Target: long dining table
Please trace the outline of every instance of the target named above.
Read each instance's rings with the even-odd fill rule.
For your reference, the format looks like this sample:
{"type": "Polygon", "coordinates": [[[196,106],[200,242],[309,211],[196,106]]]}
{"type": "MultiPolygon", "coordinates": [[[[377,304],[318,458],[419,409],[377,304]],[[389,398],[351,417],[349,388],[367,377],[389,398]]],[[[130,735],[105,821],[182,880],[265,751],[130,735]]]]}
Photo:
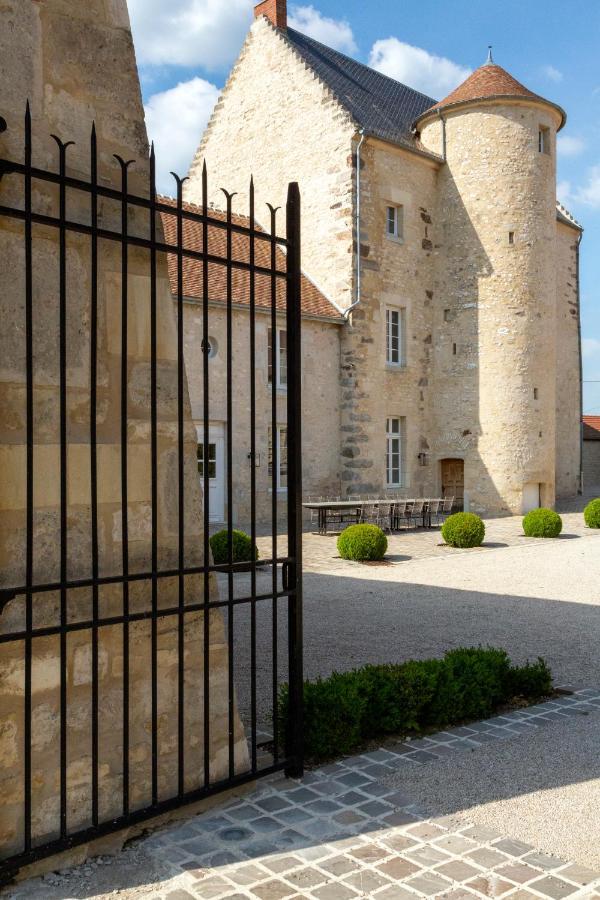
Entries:
{"type": "MultiPolygon", "coordinates": [[[[319,534],[327,534],[331,514],[346,511],[355,511],[355,521],[359,521],[362,509],[366,506],[390,505],[390,530],[394,530],[394,503],[408,503],[415,502],[415,499],[394,501],[389,498],[380,498],[382,499],[308,501],[302,504],[304,508],[317,511],[318,515],[317,529],[319,534]]],[[[423,500],[422,524],[424,528],[431,525],[430,509],[428,500],[423,500]]],[[[348,522],[353,521],[348,518],[348,522]]]]}

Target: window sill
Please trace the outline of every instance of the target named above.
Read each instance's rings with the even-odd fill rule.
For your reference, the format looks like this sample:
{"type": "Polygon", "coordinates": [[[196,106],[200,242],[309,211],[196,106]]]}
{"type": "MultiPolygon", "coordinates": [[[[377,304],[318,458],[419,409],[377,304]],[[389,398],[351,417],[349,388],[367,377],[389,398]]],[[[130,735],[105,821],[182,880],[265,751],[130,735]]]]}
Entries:
{"type": "MultiPolygon", "coordinates": [[[[277,386],[275,390],[276,390],[276,393],[281,394],[287,394],[287,386],[277,386]]],[[[272,392],[273,388],[272,384],[268,382],[268,390],[272,392]]]]}
{"type": "Polygon", "coordinates": [[[385,233],[385,236],[387,240],[393,243],[400,244],[404,244],[404,238],[385,233]]]}
{"type": "Polygon", "coordinates": [[[393,371],[406,371],[408,367],[406,363],[393,363],[386,360],[385,369],[393,371]]]}

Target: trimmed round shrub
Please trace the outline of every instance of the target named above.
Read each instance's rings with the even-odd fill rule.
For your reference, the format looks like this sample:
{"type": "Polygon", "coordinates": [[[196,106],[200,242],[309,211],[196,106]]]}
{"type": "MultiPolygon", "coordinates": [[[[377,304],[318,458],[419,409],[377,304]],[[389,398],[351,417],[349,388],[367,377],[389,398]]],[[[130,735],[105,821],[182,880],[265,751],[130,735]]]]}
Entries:
{"type": "MultiPolygon", "coordinates": [[[[252,547],[252,542],[250,536],[243,531],[234,529],[232,532],[232,563],[256,561],[259,555],[256,546],[252,547]]],[[[222,529],[211,537],[209,541],[213,555],[214,561],[216,565],[229,563],[228,548],[228,533],[227,529],[222,529]]]]}
{"type": "Polygon", "coordinates": [[[481,518],[474,513],[466,512],[460,512],[449,516],[444,523],[441,530],[442,536],[445,542],[452,547],[463,548],[468,548],[480,546],[484,540],[485,534],[485,526],[481,518]]]}
{"type": "Polygon", "coordinates": [[[584,519],[587,526],[591,528],[600,528],[600,498],[596,498],[588,503],[584,510],[584,519]]]}
{"type": "Polygon", "coordinates": [[[523,529],[526,536],[535,537],[554,538],[561,534],[563,524],[560,515],[553,510],[545,508],[540,508],[529,511],[523,519],[523,529]]]}
{"type": "Polygon", "coordinates": [[[382,529],[375,525],[367,524],[358,524],[347,527],[338,537],[337,546],[340,556],[345,559],[358,561],[377,560],[382,560],[386,552],[388,543],[387,538],[382,529]]]}

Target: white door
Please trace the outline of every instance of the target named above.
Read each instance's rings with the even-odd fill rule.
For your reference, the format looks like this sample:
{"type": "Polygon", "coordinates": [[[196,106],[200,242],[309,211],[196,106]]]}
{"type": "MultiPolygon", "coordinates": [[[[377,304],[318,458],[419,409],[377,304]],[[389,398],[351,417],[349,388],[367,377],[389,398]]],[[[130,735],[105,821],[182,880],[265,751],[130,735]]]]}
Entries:
{"type": "MultiPolygon", "coordinates": [[[[224,454],[224,424],[209,424],[208,463],[209,487],[209,521],[215,523],[223,523],[225,518],[225,477],[224,454]]],[[[204,486],[204,441],[203,426],[197,425],[198,444],[197,449],[198,471],[202,486],[204,486]]]]}
{"type": "Polygon", "coordinates": [[[532,510],[540,507],[540,483],[526,483],[523,485],[522,506],[522,513],[525,514],[532,510]]]}

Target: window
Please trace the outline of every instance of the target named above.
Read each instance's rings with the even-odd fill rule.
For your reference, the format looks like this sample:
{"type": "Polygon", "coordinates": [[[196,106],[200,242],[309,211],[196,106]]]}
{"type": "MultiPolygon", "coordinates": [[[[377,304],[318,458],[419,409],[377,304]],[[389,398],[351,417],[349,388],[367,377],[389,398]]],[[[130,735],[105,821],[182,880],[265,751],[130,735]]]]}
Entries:
{"type": "Polygon", "coordinates": [[[386,207],[386,235],[390,238],[398,240],[402,240],[403,236],[404,214],[404,208],[400,205],[391,205],[386,207]]]}
{"type": "MultiPolygon", "coordinates": [[[[276,448],[276,452],[278,467],[276,483],[277,490],[287,490],[287,426],[277,426],[276,433],[277,437],[276,448]]],[[[268,428],[268,475],[272,480],[273,474],[273,446],[272,429],[268,428]]]]}
{"type": "Polygon", "coordinates": [[[406,365],[405,342],[405,309],[401,308],[386,308],[386,361],[389,365],[402,366],[406,365]]]}
{"type": "Polygon", "coordinates": [[[540,126],[538,133],[538,149],[540,153],[550,154],[550,132],[549,128],[544,126],[540,126]]]}
{"type": "Polygon", "coordinates": [[[271,386],[273,382],[273,361],[275,358],[275,367],[276,387],[279,389],[287,389],[287,332],[283,329],[276,329],[276,345],[274,349],[273,344],[273,331],[270,327],[268,330],[268,382],[271,386]]]}
{"type": "Polygon", "coordinates": [[[402,487],[404,483],[403,473],[404,465],[404,449],[405,419],[398,417],[387,418],[386,429],[386,483],[388,487],[402,487]]]}
{"type": "Polygon", "coordinates": [[[514,231],[509,231],[508,234],[508,241],[509,245],[514,245],[514,239],[515,235],[514,231]]]}
{"type": "Polygon", "coordinates": [[[218,351],[218,344],[217,340],[213,337],[209,336],[205,343],[204,338],[201,342],[201,348],[203,352],[207,352],[209,359],[215,357],[218,351]]]}
{"type": "MultiPolygon", "coordinates": [[[[216,478],[216,443],[209,443],[208,448],[208,476],[212,479],[216,478]]],[[[197,446],[197,455],[198,471],[200,476],[204,478],[204,445],[200,442],[197,446]]]]}

